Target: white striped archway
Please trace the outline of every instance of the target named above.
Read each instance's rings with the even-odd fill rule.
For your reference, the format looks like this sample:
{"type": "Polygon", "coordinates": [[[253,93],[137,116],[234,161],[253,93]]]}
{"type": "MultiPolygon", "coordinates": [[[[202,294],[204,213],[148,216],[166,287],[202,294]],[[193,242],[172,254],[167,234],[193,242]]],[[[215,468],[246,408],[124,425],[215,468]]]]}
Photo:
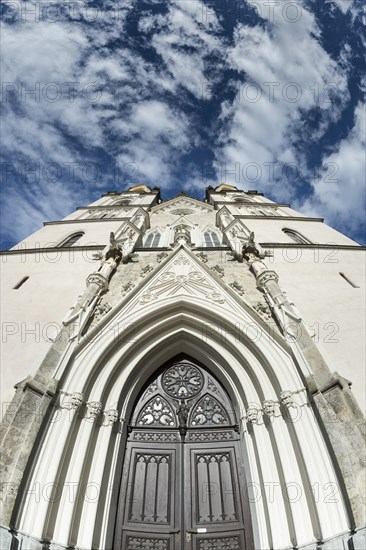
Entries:
{"type": "Polygon", "coordinates": [[[16,525],[20,532],[37,540],[47,540],[64,547],[111,549],[119,483],[129,413],[142,386],[163,363],[183,351],[199,361],[218,378],[227,390],[241,420],[242,455],[251,496],[250,503],[256,549],[293,548],[329,538],[347,530],[347,519],[343,499],[321,430],[307,402],[302,370],[281,338],[267,332],[265,325],[243,308],[227,311],[200,298],[190,297],[177,299],[167,298],[126,314],[122,309],[114,316],[110,315],[98,330],[85,339],[76,352],[67,362],[59,365],[61,408],[55,409],[53,420],[49,423],[31,473],[16,525]],[[265,421],[261,410],[256,421],[248,423],[248,409],[261,409],[265,401],[279,402],[282,391],[291,392],[294,403],[287,411],[293,422],[285,419],[279,406],[275,405],[275,414],[265,421]],[[119,426],[89,417],[94,403],[101,403],[104,410],[117,409],[121,420],[119,426]],[[70,395],[81,392],[88,404],[86,415],[78,415],[69,407],[70,395]],[[258,327],[260,338],[251,331],[252,327],[258,327]]]}

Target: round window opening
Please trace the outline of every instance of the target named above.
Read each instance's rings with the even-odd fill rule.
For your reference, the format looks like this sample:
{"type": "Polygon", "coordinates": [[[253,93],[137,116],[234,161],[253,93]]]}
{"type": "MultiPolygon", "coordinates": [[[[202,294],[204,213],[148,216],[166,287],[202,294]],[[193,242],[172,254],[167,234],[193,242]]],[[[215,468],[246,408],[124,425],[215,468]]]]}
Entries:
{"type": "Polygon", "coordinates": [[[169,396],[181,399],[185,399],[190,398],[198,394],[202,389],[204,382],[203,376],[197,368],[191,365],[183,363],[180,363],[168,368],[164,374],[162,380],[163,389],[169,396]]]}

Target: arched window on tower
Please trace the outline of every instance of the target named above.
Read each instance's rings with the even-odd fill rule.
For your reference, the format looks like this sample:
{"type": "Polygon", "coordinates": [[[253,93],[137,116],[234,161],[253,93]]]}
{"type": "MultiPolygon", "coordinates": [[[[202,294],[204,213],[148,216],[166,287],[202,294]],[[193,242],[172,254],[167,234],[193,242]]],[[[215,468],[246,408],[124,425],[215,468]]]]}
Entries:
{"type": "Polygon", "coordinates": [[[204,234],[204,243],[205,247],[215,247],[220,246],[220,241],[215,231],[205,231],[204,234]]]}
{"type": "Polygon", "coordinates": [[[293,241],[298,244],[311,244],[311,241],[309,240],[301,234],[294,230],[286,228],[283,228],[282,231],[293,241]]]}
{"type": "Polygon", "coordinates": [[[145,242],[145,247],[152,248],[158,247],[159,245],[160,237],[161,237],[160,233],[156,232],[157,233],[150,233],[147,238],[145,242]]]}
{"type": "Polygon", "coordinates": [[[75,233],[67,238],[66,240],[59,245],[59,247],[70,247],[74,245],[84,234],[83,232],[77,232],[79,233],[75,233]]]}

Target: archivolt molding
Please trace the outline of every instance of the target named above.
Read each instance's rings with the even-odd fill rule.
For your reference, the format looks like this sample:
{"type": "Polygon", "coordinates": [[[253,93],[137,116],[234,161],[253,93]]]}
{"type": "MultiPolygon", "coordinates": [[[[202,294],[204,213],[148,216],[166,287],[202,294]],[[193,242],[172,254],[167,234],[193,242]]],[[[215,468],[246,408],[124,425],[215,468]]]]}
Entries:
{"type": "MultiPolygon", "coordinates": [[[[125,343],[123,337],[116,340],[106,356],[101,347],[95,355],[96,344],[79,355],[69,373],[61,380],[64,392],[75,394],[66,388],[77,387],[88,399],[88,414],[101,408],[100,403],[119,403],[122,417],[129,418],[129,411],[142,385],[160,365],[183,350],[201,362],[220,379],[229,392],[239,412],[238,417],[247,417],[252,427],[242,431],[244,460],[247,465],[248,481],[261,492],[260,502],[251,502],[252,513],[258,526],[256,545],[260,548],[288,548],[295,539],[298,544],[308,543],[313,532],[312,540],[332,535],[345,527],[345,517],[341,502],[326,506],[314,502],[311,496],[289,503],[284,500],[280,488],[295,482],[304,496],[308,474],[311,483],[337,482],[319,430],[307,407],[298,422],[286,423],[283,417],[277,415],[281,402],[287,405],[291,414],[296,413],[295,402],[304,392],[300,376],[296,372],[290,357],[278,346],[270,346],[261,359],[253,344],[251,350],[231,335],[219,342],[213,333],[203,340],[199,326],[204,318],[202,315],[196,320],[189,315],[171,313],[157,323],[153,317],[139,330],[135,342],[125,343]],[[274,502],[266,492],[266,481],[280,491],[274,502]],[[265,427],[259,416],[271,418],[273,409],[275,420],[265,427]],[[315,444],[309,450],[309,440],[315,444]],[[252,404],[258,403],[256,412],[252,404]]],[[[84,485],[92,482],[114,488],[118,474],[117,464],[121,463],[121,442],[126,435],[126,422],[118,433],[112,434],[112,423],[99,430],[105,423],[83,422],[78,425],[64,415],[57,426],[50,424],[33,475],[32,483],[56,482],[60,478],[64,479],[64,487],[75,481],[84,485]],[[67,464],[62,461],[57,465],[56,457],[62,457],[66,441],[72,441],[72,460],[67,464]],[[90,468],[84,469],[84,461],[91,460],[90,468]],[[53,456],[53,472],[48,470],[53,456]]],[[[108,494],[100,503],[82,500],[70,503],[64,494],[58,503],[42,502],[34,503],[30,497],[26,500],[20,525],[24,531],[42,537],[49,524],[47,518],[56,517],[55,527],[48,537],[66,546],[72,542],[80,548],[91,548],[93,543],[100,547],[109,548],[111,543],[108,525],[115,512],[113,494],[108,494]],[[90,528],[98,517],[103,517],[95,534],[90,528]],[[73,517],[81,517],[77,531],[73,532],[73,517]]]]}
{"type": "MultiPolygon", "coordinates": [[[[61,390],[66,394],[62,401],[70,410],[61,409],[61,416],[57,424],[50,423],[33,470],[30,487],[64,480],[64,491],[71,482],[83,486],[92,483],[114,487],[119,478],[118,465],[123,463],[123,442],[126,437],[127,423],[123,421],[117,430],[113,427],[119,416],[128,421],[131,409],[142,386],[157,369],[168,360],[183,351],[205,365],[225,385],[242,424],[243,457],[248,474],[248,482],[260,490],[261,498],[250,503],[257,530],[255,543],[258,548],[283,548],[303,544],[333,535],[348,527],[342,501],[330,504],[317,503],[306,488],[309,484],[337,482],[321,432],[307,403],[302,377],[286,342],[263,330],[259,339],[251,338],[248,332],[238,330],[238,323],[247,326],[266,327],[251,316],[249,309],[239,308],[227,293],[228,309],[197,296],[163,296],[159,301],[120,311],[113,316],[109,313],[101,321],[104,326],[94,338],[87,337],[70,360],[59,372],[61,390]],[[280,488],[296,482],[303,497],[297,501],[285,502],[280,488]],[[274,502],[267,491],[266,482],[278,488],[279,492],[274,502]],[[67,447],[71,460],[65,463],[62,458],[67,447]],[[287,407],[289,423],[281,413],[281,407],[287,407]],[[78,405],[83,393],[87,406],[78,405]],[[84,421],[76,422],[80,412],[84,421]]],[[[58,541],[66,547],[71,544],[80,548],[102,547],[109,548],[111,544],[111,521],[115,514],[114,494],[110,493],[95,502],[80,500],[71,503],[63,492],[58,502],[42,501],[35,503],[29,493],[24,503],[19,523],[20,529],[32,535],[58,541]],[[89,526],[96,524],[94,534],[89,526]]],[[[142,293],[135,295],[135,304],[142,293]]],[[[179,262],[179,254],[174,258],[179,262]]]]}
{"type": "MultiPolygon", "coordinates": [[[[265,365],[268,372],[278,380],[279,387],[286,388],[302,385],[298,374],[294,368],[286,345],[280,346],[272,336],[264,331],[255,333],[252,339],[253,321],[249,316],[238,317],[235,311],[225,312],[225,318],[219,307],[203,307],[202,301],[197,303],[192,297],[190,303],[183,301],[171,308],[170,300],[163,301],[160,308],[156,308],[156,304],[149,304],[138,314],[117,320],[99,334],[98,338],[89,342],[75,358],[72,369],[68,374],[65,370],[64,390],[68,391],[67,387],[83,387],[89,377],[99,369],[98,365],[103,365],[99,376],[109,376],[123,357],[123,364],[130,364],[135,348],[148,351],[150,345],[154,347],[167,338],[166,334],[190,334],[200,342],[202,347],[215,349],[219,342],[232,350],[242,364],[244,356],[249,370],[262,371],[260,364],[265,365]],[[115,347],[119,348],[118,355],[112,359],[108,359],[115,347]]],[[[62,376],[60,371],[56,377],[62,376]]],[[[277,396],[267,396],[272,398],[277,396]]]]}

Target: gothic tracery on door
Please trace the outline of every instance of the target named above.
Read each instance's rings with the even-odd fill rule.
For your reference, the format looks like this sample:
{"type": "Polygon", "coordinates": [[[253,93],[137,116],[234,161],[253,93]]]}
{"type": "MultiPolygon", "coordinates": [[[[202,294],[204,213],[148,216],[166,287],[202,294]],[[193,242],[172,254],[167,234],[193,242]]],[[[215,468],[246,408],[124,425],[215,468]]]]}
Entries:
{"type": "Polygon", "coordinates": [[[235,414],[225,391],[212,375],[199,365],[184,357],[180,357],[160,371],[152,380],[135,405],[125,454],[116,526],[114,550],[250,550],[253,546],[248,502],[245,496],[245,480],[238,447],[239,438],[235,414]]]}

